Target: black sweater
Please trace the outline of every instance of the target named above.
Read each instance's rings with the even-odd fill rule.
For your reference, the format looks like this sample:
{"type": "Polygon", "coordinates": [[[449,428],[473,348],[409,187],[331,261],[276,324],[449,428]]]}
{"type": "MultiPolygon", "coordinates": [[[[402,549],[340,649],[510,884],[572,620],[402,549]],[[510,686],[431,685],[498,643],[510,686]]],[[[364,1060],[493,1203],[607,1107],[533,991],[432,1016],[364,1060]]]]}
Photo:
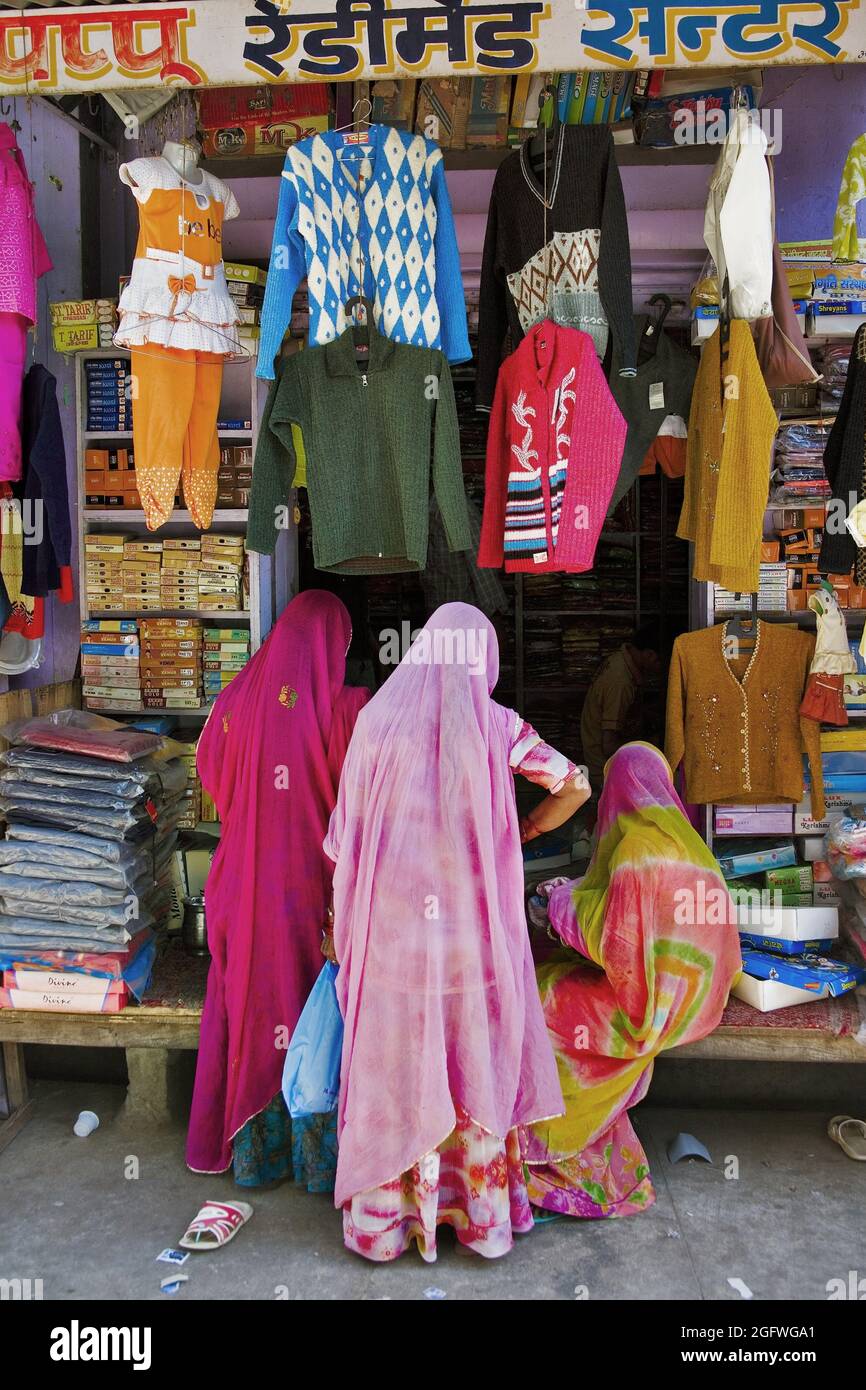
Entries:
{"type": "Polygon", "coordinates": [[[482,264],[476,402],[479,409],[490,409],[507,331],[515,348],[531,324],[546,316],[542,306],[550,287],[558,297],[553,317],[574,327],[585,327],[586,302],[598,298],[612,335],[614,355],[626,375],[634,368],[635,349],[632,304],[630,248],[624,198],[610,129],[599,126],[562,126],[552,138],[554,145],[548,173],[547,276],[542,252],[545,234],[543,176],[532,173],[527,143],[499,166],[492,189],[482,264]]]}
{"type": "Polygon", "coordinates": [[[832,489],[833,499],[842,505],[828,511],[828,524],[835,511],[834,525],[825,527],[819,562],[820,572],[842,574],[851,571],[855,559],[862,555],[848,529],[839,521],[839,517],[850,513],[852,493],[858,502],[866,496],[866,391],[866,325],[861,325],[857,331],[852,347],[843,396],[824,454],[824,465],[832,489]]]}

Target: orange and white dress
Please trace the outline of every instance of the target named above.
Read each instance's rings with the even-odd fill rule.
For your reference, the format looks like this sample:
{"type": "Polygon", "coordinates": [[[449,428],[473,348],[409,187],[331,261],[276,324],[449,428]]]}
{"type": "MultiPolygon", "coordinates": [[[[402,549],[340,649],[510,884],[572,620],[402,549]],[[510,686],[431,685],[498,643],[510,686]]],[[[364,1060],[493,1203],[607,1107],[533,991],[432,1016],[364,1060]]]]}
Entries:
{"type": "Polygon", "coordinates": [[[118,346],[135,348],[154,343],[174,350],[229,354],[242,351],[235,328],[240,319],[227,287],[222,252],[222,223],[240,215],[237,200],[227,184],[204,170],[197,185],[184,181],[168,161],[161,156],[140,158],[120,166],[119,179],[130,188],[139,206],[140,228],[131,277],[119,300],[120,325],[114,341],[118,346]]]}

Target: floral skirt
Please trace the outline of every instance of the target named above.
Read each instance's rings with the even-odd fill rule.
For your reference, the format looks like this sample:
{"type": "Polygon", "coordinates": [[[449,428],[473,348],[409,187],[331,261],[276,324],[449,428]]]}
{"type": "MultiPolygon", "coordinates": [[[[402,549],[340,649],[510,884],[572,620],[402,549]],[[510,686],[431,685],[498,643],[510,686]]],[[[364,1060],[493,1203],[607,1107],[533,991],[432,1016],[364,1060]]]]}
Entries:
{"type": "Polygon", "coordinates": [[[337,1157],[336,1112],[291,1120],[281,1093],[260,1112],[249,1120],[235,1136],[233,1143],[233,1176],[238,1186],[253,1187],[288,1179],[306,1187],[309,1192],[333,1192],[337,1157]]]}
{"type": "Polygon", "coordinates": [[[577,1155],[527,1164],[527,1189],[530,1201],[543,1209],[571,1216],[596,1219],[626,1216],[645,1210],[656,1201],[645,1153],[627,1115],[623,1113],[606,1132],[577,1155]]]}
{"type": "Polygon", "coordinates": [[[355,1195],[343,1208],[344,1240],[348,1249],[371,1260],[383,1262],[397,1258],[415,1241],[424,1261],[435,1262],[437,1225],[451,1225],[459,1242],[488,1259],[504,1255],[513,1247],[513,1234],[531,1231],[533,1224],[516,1127],[503,1140],[482,1129],[458,1105],[456,1127],[446,1140],[398,1178],[379,1187],[355,1195]]]}

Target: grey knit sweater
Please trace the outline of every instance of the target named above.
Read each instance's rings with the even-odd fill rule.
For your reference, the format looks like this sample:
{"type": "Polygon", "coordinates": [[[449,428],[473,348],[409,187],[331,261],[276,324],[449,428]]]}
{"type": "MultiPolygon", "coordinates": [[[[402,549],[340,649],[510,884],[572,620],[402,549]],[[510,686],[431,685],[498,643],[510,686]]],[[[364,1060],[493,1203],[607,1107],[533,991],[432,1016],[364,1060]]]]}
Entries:
{"type": "Polygon", "coordinates": [[[427,554],[429,489],[432,482],[452,551],[469,549],[471,540],[462,475],[454,393],[447,360],[439,350],[397,343],[370,329],[369,356],[360,363],[356,358],[356,330],[349,328],[338,340],[282,359],[264,412],[254,463],[247,541],[250,550],[272,554],[296,469],[290,424],[299,424],[304,439],[315,567],[345,574],[366,574],[424,570],[427,554]]]}
{"type": "Polygon", "coordinates": [[[476,406],[491,409],[506,332],[514,349],[530,326],[545,317],[590,333],[602,358],[610,335],[620,371],[628,375],[635,369],[630,247],[623,191],[609,127],[561,126],[556,134],[548,176],[546,217],[542,177],[531,170],[527,144],[504,160],[497,171],[491,195],[481,273],[476,406]]]}

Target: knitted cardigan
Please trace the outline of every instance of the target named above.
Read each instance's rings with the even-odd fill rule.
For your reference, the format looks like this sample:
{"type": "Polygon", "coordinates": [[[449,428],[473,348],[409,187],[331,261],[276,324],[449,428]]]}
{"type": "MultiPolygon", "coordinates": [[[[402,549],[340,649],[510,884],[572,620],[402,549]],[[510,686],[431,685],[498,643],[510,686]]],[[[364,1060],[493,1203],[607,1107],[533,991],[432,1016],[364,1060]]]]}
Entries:
{"type": "Polygon", "coordinates": [[[491,193],[481,273],[476,404],[479,409],[490,409],[507,332],[514,347],[531,324],[546,317],[593,334],[602,358],[609,327],[619,370],[628,375],[635,369],[635,354],[629,237],[623,192],[611,133],[606,127],[560,126],[548,175],[546,230],[543,185],[529,164],[528,142],[499,165],[491,193]]]}
{"type": "Polygon", "coordinates": [[[291,423],[301,426],[307,458],[307,482],[312,522],[315,567],[349,575],[424,570],[427,556],[429,491],[431,479],[452,551],[469,549],[471,540],[462,475],[455,399],[448,363],[441,351],[398,344],[371,329],[368,360],[360,367],[356,359],[354,330],[348,330],[332,343],[282,359],[264,412],[254,464],[247,537],[249,549],[266,554],[274,552],[281,512],[288,503],[296,469],[291,423]]]}
{"type": "MultiPolygon", "coordinates": [[[[852,508],[852,497],[859,502],[866,496],[866,325],[861,325],[857,330],[852,347],[842,400],[825,449],[824,464],[836,506],[831,509],[846,517],[852,508]]],[[[851,571],[854,561],[858,560],[858,581],[864,572],[857,546],[847,527],[838,523],[833,527],[825,526],[818,568],[825,573],[843,574],[851,571]]]]}
{"type": "Polygon", "coordinates": [[[729,663],[726,653],[727,623],[681,635],[674,642],[668,682],[665,753],[673,772],[683,761],[687,801],[697,804],[738,804],[751,805],[800,802],[804,790],[803,751],[809,756],[812,814],[819,820],[825,815],[819,723],[801,716],[799,711],[815,646],[814,634],[781,625],[759,622],[752,657],[729,663]]]}
{"type": "Polygon", "coordinates": [[[321,346],[339,336],[346,327],[344,304],[352,295],[363,294],[373,302],[376,327],[394,341],[441,349],[452,363],[471,358],[459,255],[441,149],[424,136],[375,124],[365,134],[369,157],[362,164],[357,146],[348,145],[341,132],[331,131],[311,136],[288,149],[283,171],[262,315],[257,376],[274,377],[274,361],[291,318],[293,295],[306,275],[310,316],[309,343],[321,346]],[[361,198],[356,186],[366,171],[361,198]],[[359,259],[363,284],[359,283],[355,266],[359,259]]]}
{"type": "Polygon", "coordinates": [[[693,579],[716,583],[734,592],[758,592],[762,530],[769,488],[771,448],[779,423],[760,370],[749,324],[741,319],[730,323],[729,353],[724,368],[725,395],[724,410],[721,403],[722,375],[719,328],[704,345],[694,389],[689,420],[684,501],[676,535],[694,542],[693,579]]]}
{"type": "Polygon", "coordinates": [[[507,572],[582,571],[592,568],[596,545],[620,466],[627,427],[609,389],[589,335],[545,320],[531,328],[515,352],[501,364],[487,441],[484,515],[477,563],[485,567],[505,566],[507,572]]]}

